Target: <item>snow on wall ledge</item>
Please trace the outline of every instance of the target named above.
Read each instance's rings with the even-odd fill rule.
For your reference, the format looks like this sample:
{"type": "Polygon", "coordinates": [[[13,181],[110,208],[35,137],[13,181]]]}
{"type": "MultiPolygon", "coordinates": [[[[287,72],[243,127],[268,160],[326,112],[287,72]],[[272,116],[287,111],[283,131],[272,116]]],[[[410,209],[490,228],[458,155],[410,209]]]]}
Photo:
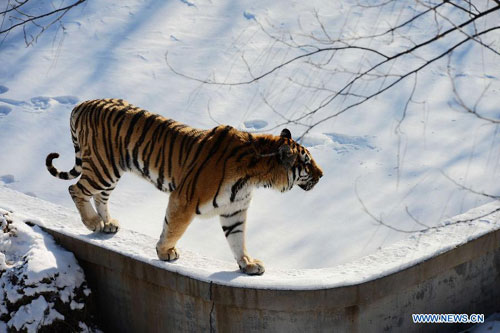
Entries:
{"type": "MultiPolygon", "coordinates": [[[[156,239],[124,229],[113,235],[90,233],[80,221],[76,212],[0,186],[0,208],[12,211],[18,216],[41,226],[65,247],[74,252],[85,272],[89,282],[98,296],[105,328],[124,332],[172,330],[187,331],[296,331],[347,330],[372,331],[380,327],[403,329],[413,331],[418,329],[411,320],[411,313],[482,313],[486,315],[500,311],[500,202],[493,202],[443,222],[441,227],[410,235],[407,239],[380,250],[370,255],[339,266],[320,269],[278,270],[268,267],[264,276],[247,276],[239,273],[236,264],[216,260],[193,253],[181,248],[181,258],[172,264],[157,260],[155,249],[156,239]]],[[[454,330],[460,327],[440,324],[437,328],[441,331],[454,330]]]]}
{"type": "Polygon", "coordinates": [[[370,255],[339,266],[320,269],[277,270],[267,266],[264,276],[248,276],[240,273],[236,264],[222,261],[197,254],[181,248],[181,258],[175,262],[169,263],[158,260],[155,250],[157,239],[132,231],[122,229],[115,235],[93,233],[84,227],[75,211],[0,186],[0,207],[22,214],[36,224],[46,228],[122,254],[169,271],[192,277],[200,280],[229,286],[253,288],[297,290],[322,289],[359,284],[391,274],[422,262],[490,232],[500,229],[500,202],[495,202],[473,209],[466,213],[444,221],[443,227],[413,234],[405,240],[382,249],[370,255]]]}

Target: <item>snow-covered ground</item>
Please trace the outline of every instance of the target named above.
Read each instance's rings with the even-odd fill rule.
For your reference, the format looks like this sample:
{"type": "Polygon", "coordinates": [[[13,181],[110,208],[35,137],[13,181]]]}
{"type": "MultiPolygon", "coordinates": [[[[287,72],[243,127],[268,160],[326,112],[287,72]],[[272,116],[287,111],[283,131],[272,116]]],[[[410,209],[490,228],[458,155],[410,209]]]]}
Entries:
{"type": "Polygon", "coordinates": [[[94,331],[95,327],[89,320],[91,314],[88,309],[88,297],[91,292],[87,287],[83,271],[78,264],[73,254],[63,249],[55,243],[51,236],[45,233],[21,214],[17,214],[0,207],[0,332],[37,332],[42,329],[64,330],[87,332],[94,331]]]}
{"type": "MultiPolygon", "coordinates": [[[[259,23],[269,30],[298,32],[315,25],[313,10],[317,10],[328,31],[335,37],[344,22],[353,34],[362,34],[384,22],[406,19],[384,10],[376,11],[351,6],[351,2],[280,0],[275,1],[143,0],[108,1],[94,0],[75,8],[64,17],[64,30],[56,32],[57,24],[43,33],[33,46],[25,48],[22,29],[14,30],[0,43],[0,185],[74,209],[66,188],[72,183],[50,177],[44,166],[45,155],[58,151],[62,157],[55,164],[61,170],[71,168],[74,158],[68,123],[71,108],[79,101],[104,97],[124,98],[136,105],[200,128],[209,128],[223,122],[244,130],[278,133],[282,128],[272,128],[282,120],[279,114],[272,112],[261,96],[282,111],[299,112],[308,102],[315,103],[319,97],[304,94],[285,85],[292,73],[312,78],[325,76],[301,63],[275,74],[271,79],[260,84],[228,87],[205,85],[179,76],[170,71],[165,61],[166,51],[170,64],[177,70],[193,76],[233,82],[248,79],[249,75],[242,57],[259,73],[288,58],[286,46],[273,40],[261,30],[259,23]]],[[[315,128],[303,141],[324,171],[324,176],[314,190],[307,193],[298,188],[284,194],[265,190],[256,191],[248,215],[247,246],[251,255],[264,260],[268,268],[321,268],[349,262],[407,236],[374,222],[363,209],[358,196],[370,212],[392,226],[406,230],[417,230],[423,228],[414,219],[431,226],[487,202],[487,198],[462,190],[443,176],[442,172],[475,190],[498,194],[499,138],[497,127],[452,108],[450,86],[445,59],[418,75],[419,84],[398,135],[395,131],[413,86],[412,78],[361,107],[353,109],[315,128]]],[[[155,238],[159,236],[168,197],[143,180],[130,175],[123,178],[111,198],[111,214],[120,220],[123,227],[155,238]]],[[[485,85],[491,83],[491,91],[483,97],[482,108],[493,110],[498,104],[500,62],[475,42],[457,50],[453,63],[462,89],[474,101],[485,85]]],[[[181,240],[179,246],[209,257],[233,261],[217,218],[206,220],[195,220],[181,240]]],[[[414,36],[417,40],[431,22],[415,22],[414,36]]],[[[293,136],[302,135],[303,127],[290,125],[293,136]]],[[[415,56],[395,65],[403,67],[417,60],[415,56]]],[[[37,6],[51,6],[51,1],[36,1],[37,6]]],[[[322,112],[333,112],[342,105],[333,105],[322,112]]]]}

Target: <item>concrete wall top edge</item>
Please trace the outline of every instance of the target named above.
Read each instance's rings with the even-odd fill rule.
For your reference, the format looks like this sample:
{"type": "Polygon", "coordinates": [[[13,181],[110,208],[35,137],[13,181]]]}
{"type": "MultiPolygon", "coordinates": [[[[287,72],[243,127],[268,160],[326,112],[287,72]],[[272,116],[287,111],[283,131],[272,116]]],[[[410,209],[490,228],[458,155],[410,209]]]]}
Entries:
{"type": "MultiPolygon", "coordinates": [[[[0,208],[8,209],[22,217],[57,233],[77,239],[90,245],[99,247],[148,264],[160,269],[172,272],[198,280],[223,286],[242,288],[280,290],[317,290],[349,286],[358,286],[409,268],[418,269],[420,263],[437,256],[445,258],[446,253],[452,249],[485,235],[490,234],[498,240],[500,232],[500,202],[496,201],[476,208],[466,213],[447,220],[442,227],[410,235],[407,239],[382,249],[368,256],[334,267],[315,269],[278,270],[268,266],[264,276],[247,276],[240,273],[236,264],[205,257],[181,248],[181,258],[173,263],[166,263],[157,259],[155,249],[156,239],[133,231],[121,229],[117,234],[112,235],[91,233],[84,227],[75,211],[2,187],[0,187],[0,208]]],[[[460,264],[457,260],[467,261],[456,256],[454,262],[443,260],[442,270],[460,264]]],[[[500,242],[494,241],[491,246],[495,248],[500,247],[500,242]]],[[[488,251],[493,250],[483,247],[480,251],[488,251]]],[[[114,265],[111,261],[105,265],[114,265]]]]}

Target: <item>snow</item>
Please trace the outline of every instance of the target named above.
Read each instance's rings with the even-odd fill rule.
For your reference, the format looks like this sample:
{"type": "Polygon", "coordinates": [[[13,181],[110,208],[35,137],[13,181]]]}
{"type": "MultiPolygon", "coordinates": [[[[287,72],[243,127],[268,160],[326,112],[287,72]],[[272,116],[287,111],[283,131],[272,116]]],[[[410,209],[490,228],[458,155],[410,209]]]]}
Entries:
{"type": "Polygon", "coordinates": [[[50,325],[55,320],[64,320],[64,316],[52,308],[52,306],[47,303],[43,296],[40,296],[29,304],[21,306],[17,312],[12,317],[7,324],[8,327],[14,328],[19,331],[25,329],[29,333],[36,333],[41,325],[50,325]],[[48,315],[45,314],[47,311],[48,315]]]}
{"type": "MultiPolygon", "coordinates": [[[[174,262],[163,262],[157,259],[155,248],[156,238],[123,228],[116,234],[91,233],[83,226],[78,215],[71,210],[0,186],[0,207],[8,206],[15,211],[14,216],[19,216],[50,229],[85,241],[92,244],[159,267],[204,281],[239,287],[282,289],[292,290],[321,289],[353,285],[373,280],[412,266],[500,228],[500,202],[493,202],[474,209],[464,214],[443,221],[440,227],[412,234],[403,240],[399,241],[375,251],[369,255],[333,267],[317,269],[281,269],[270,265],[266,265],[266,273],[262,276],[248,276],[239,272],[237,265],[232,261],[223,261],[191,251],[184,247],[180,248],[181,258],[174,262]]],[[[266,263],[266,258],[260,258],[266,263]]]]}
{"type": "MultiPolygon", "coordinates": [[[[0,214],[0,277],[0,332],[14,329],[17,331],[36,332],[43,326],[49,326],[58,320],[64,322],[65,316],[55,309],[57,303],[57,309],[63,309],[65,303],[70,310],[83,310],[85,304],[81,302],[83,298],[77,294],[80,289],[86,290],[85,295],[89,295],[84,275],[73,254],[63,249],[56,244],[52,237],[41,230],[39,226],[29,226],[26,222],[32,225],[37,219],[27,220],[14,212],[1,203],[0,214]]],[[[71,323],[66,323],[66,327],[71,327],[71,323]]]]}
{"type": "MultiPolygon", "coordinates": [[[[312,30],[320,37],[314,14],[315,8],[330,35],[336,36],[343,27],[346,35],[356,36],[386,28],[390,22],[402,22],[412,12],[402,11],[399,16],[385,7],[381,10],[356,7],[351,1],[298,0],[256,1],[157,1],[129,0],[114,2],[95,0],[71,10],[64,18],[64,32],[52,25],[31,48],[24,45],[22,30],[13,31],[0,45],[0,184],[74,210],[67,188],[71,183],[53,178],[45,169],[44,160],[49,152],[58,152],[62,156],[54,163],[60,170],[69,170],[74,162],[74,153],[69,132],[69,113],[76,102],[96,98],[123,98],[138,106],[199,128],[210,128],[220,123],[229,124],[243,130],[278,134],[284,126],[273,128],[283,121],[280,112],[291,116],[319,103],[324,93],[312,94],[304,87],[309,84],[335,84],[335,80],[302,62],[277,72],[261,84],[227,87],[201,84],[174,74],[166,65],[165,53],[173,68],[197,78],[234,82],[250,79],[245,60],[256,75],[305,50],[290,50],[283,44],[273,40],[260,28],[285,38],[290,31],[301,43],[304,33],[312,30]]],[[[417,230],[422,227],[408,215],[431,226],[491,200],[461,189],[444,177],[443,173],[476,190],[499,194],[497,178],[500,158],[498,127],[456,110],[444,59],[418,75],[419,88],[408,106],[404,122],[399,123],[414,82],[410,79],[365,105],[351,110],[315,128],[303,141],[324,171],[324,176],[314,190],[306,193],[297,188],[285,194],[264,190],[257,190],[248,213],[247,244],[250,255],[264,260],[268,268],[292,269],[307,268],[321,269],[352,261],[404,239],[406,235],[375,223],[365,212],[360,200],[373,215],[400,229],[417,230]]],[[[168,197],[143,180],[126,174],[110,198],[110,211],[123,227],[148,236],[153,244],[160,235],[168,197]]],[[[492,85],[480,106],[490,114],[497,112],[500,62],[475,42],[457,50],[452,59],[460,91],[467,100],[475,101],[485,86],[492,85]]],[[[233,259],[216,217],[208,220],[195,220],[180,241],[180,248],[229,262],[233,259]]],[[[338,68],[357,69],[373,60],[368,54],[360,65],[355,58],[338,53],[335,59],[338,68]]],[[[419,41],[433,22],[433,16],[414,22],[414,30],[404,32],[419,41]]],[[[418,63],[425,53],[396,62],[393,69],[400,70],[418,63]]],[[[399,50],[407,42],[398,40],[380,43],[384,49],[399,50]]],[[[339,102],[305,121],[312,123],[325,113],[340,110],[343,105],[339,102]]],[[[290,130],[296,139],[302,134],[304,128],[290,123],[290,130]]],[[[414,1],[400,1],[397,6],[412,8],[414,1]]],[[[51,1],[39,0],[37,6],[51,8],[51,1]]],[[[426,50],[432,55],[441,50],[440,46],[426,50]]],[[[470,238],[476,234],[467,228],[470,238]]]]}

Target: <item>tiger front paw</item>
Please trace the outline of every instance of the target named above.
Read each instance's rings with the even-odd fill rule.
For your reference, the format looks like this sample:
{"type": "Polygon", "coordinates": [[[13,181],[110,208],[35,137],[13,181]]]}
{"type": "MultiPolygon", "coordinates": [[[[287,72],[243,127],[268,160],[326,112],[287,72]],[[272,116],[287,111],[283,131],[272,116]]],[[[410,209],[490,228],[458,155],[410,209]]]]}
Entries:
{"type": "Polygon", "coordinates": [[[265,272],[265,268],[263,264],[260,260],[256,259],[253,259],[248,256],[243,256],[238,262],[239,267],[242,272],[249,275],[261,275],[265,272]]]}
{"type": "Polygon", "coordinates": [[[179,254],[179,253],[175,247],[166,250],[161,248],[162,247],[157,246],[156,248],[157,254],[160,260],[165,261],[172,261],[178,259],[180,255],[179,254]]]}
{"type": "Polygon", "coordinates": [[[115,233],[118,231],[119,227],[119,222],[115,219],[110,219],[108,222],[103,225],[102,231],[106,233],[115,233]]]}

